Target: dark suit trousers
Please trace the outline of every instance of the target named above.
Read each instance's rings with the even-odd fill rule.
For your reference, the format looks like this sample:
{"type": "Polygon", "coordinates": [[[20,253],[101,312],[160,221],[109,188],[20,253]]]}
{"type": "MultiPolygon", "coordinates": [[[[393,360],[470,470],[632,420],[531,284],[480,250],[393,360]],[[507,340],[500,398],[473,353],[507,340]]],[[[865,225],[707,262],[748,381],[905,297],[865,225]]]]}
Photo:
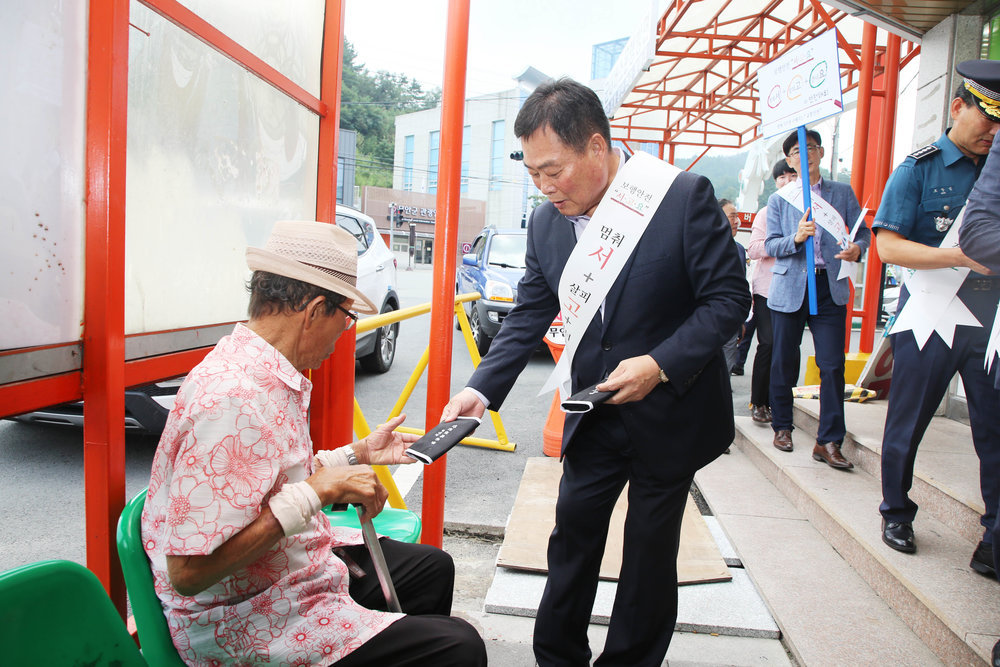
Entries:
{"type": "Polygon", "coordinates": [[[629,486],[622,567],[604,651],[595,663],[595,667],[657,667],[661,665],[671,639],[677,615],[677,574],[676,563],[682,518],[693,475],[664,478],[662,460],[656,465],[649,465],[646,457],[656,457],[656,442],[631,440],[617,406],[603,406],[586,415],[565,454],[556,510],[556,525],[548,543],[548,577],[535,624],[534,651],[539,667],[586,667],[591,657],[587,634],[612,510],[626,482],[629,486]]]}
{"type": "Polygon", "coordinates": [[[996,417],[1000,411],[1000,390],[995,389],[992,374],[986,374],[983,363],[997,296],[996,291],[968,294],[963,291],[961,295],[974,314],[985,324],[983,328],[957,326],[951,349],[934,333],[920,351],[911,331],[891,335],[894,359],[892,382],[884,430],[881,460],[883,497],[879,510],[887,521],[913,522],[918,506],[907,496],[912,484],[914,462],[919,444],[955,373],[961,374],[968,404],[973,444],[980,460],[980,484],[986,512],[980,520],[985,530],[984,541],[990,542],[1000,500],[1000,420],[996,417]]]}
{"type": "Polygon", "coordinates": [[[758,294],[753,295],[754,318],[756,322],[757,346],[752,371],[750,404],[757,406],[770,406],[770,379],[773,337],[771,317],[771,312],[768,307],[766,297],[758,294]]]}
{"type": "Polygon", "coordinates": [[[804,327],[808,323],[814,341],[815,359],[821,376],[820,413],[817,441],[842,443],[846,431],[843,406],[845,357],[844,351],[845,341],[846,306],[838,305],[831,298],[827,275],[816,275],[817,295],[817,315],[810,316],[807,294],[798,312],[786,313],[772,310],[773,343],[770,394],[772,413],[772,430],[793,430],[793,404],[792,389],[798,377],[801,358],[800,349],[804,327]]]}

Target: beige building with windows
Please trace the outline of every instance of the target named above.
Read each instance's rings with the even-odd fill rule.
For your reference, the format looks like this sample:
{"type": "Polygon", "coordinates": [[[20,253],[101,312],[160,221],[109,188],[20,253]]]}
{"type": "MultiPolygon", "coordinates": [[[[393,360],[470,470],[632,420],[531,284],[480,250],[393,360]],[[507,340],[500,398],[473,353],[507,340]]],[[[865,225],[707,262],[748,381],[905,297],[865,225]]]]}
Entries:
{"type": "MultiPolygon", "coordinates": [[[[509,90],[467,99],[465,103],[461,174],[461,198],[485,202],[485,224],[501,228],[522,227],[533,207],[530,195],[536,192],[520,161],[511,159],[511,154],[521,148],[514,136],[514,120],[525,98],[541,83],[550,78],[531,67],[515,79],[516,86],[509,90]]],[[[441,107],[430,109],[396,117],[394,190],[436,196],[440,149],[441,107]]],[[[479,229],[469,234],[462,228],[458,244],[472,241],[479,229]]]]}

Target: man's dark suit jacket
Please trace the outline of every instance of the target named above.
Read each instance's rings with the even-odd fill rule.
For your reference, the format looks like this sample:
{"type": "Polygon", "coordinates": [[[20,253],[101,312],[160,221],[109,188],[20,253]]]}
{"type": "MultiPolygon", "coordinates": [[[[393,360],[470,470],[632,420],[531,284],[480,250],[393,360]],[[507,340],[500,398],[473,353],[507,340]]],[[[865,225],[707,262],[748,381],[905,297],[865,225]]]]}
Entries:
{"type": "Polygon", "coordinates": [[[994,141],[987,160],[969,196],[964,215],[964,220],[959,231],[959,240],[961,249],[966,256],[988,267],[995,273],[1000,272],[1000,141],[994,141]]]}
{"type": "MultiPolygon", "coordinates": [[[[584,335],[574,357],[571,372],[573,392],[602,380],[625,359],[650,353],[670,380],[655,387],[645,399],[619,406],[634,444],[656,448],[664,472],[673,477],[693,472],[715,458],[731,444],[734,434],[731,387],[721,348],[746,318],[750,304],[744,268],[740,263],[730,227],[718,204],[708,179],[685,171],[677,176],[605,300],[603,316],[597,314],[584,335]]],[[[528,227],[526,272],[518,287],[517,304],[509,313],[489,352],[467,384],[489,399],[491,409],[498,409],[560,308],[557,293],[560,276],[576,242],[572,223],[547,202],[533,210],[528,227]]],[[[580,423],[581,414],[567,414],[561,451],[565,454],[580,423]]]]}

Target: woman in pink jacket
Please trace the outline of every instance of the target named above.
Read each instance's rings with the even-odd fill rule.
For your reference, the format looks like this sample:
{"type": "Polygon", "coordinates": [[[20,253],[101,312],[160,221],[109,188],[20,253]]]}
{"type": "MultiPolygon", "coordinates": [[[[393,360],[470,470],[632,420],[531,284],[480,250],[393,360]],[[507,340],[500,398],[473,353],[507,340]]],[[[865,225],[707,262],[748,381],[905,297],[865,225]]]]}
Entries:
{"type": "MultiPolygon", "coordinates": [[[[752,274],[751,287],[753,298],[753,312],[756,320],[757,346],[752,372],[750,405],[752,421],[760,423],[770,423],[771,415],[769,389],[771,364],[772,330],[770,312],[767,305],[768,290],[770,285],[774,258],[768,255],[764,247],[767,228],[766,220],[767,208],[765,207],[758,212],[753,221],[748,251],[749,258],[756,261],[752,274]]],[[[773,167],[772,174],[778,189],[797,179],[797,174],[782,157],[773,167]]]]}

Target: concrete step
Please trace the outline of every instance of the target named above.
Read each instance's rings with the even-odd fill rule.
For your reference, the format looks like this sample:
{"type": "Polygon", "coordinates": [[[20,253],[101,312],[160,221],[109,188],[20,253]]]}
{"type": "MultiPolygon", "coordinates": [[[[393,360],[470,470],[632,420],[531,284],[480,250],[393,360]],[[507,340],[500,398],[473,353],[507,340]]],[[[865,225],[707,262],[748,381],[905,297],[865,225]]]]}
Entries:
{"type": "MultiPolygon", "coordinates": [[[[921,514],[917,536],[918,554],[901,554],[881,543],[881,518],[877,510],[881,497],[880,481],[860,467],[852,471],[838,471],[811,459],[812,438],[800,437],[793,453],[780,452],[772,446],[772,430],[755,425],[749,418],[738,417],[736,445],[795,508],[894,611],[919,639],[947,665],[981,665],[989,661],[990,652],[1000,633],[1000,609],[996,582],[974,572],[967,566],[976,543],[930,513],[921,514]]],[[[832,605],[825,609],[833,616],[837,637],[845,637],[838,625],[849,614],[832,605]]],[[[816,568],[825,587],[840,588],[840,576],[827,576],[823,568],[816,568]]],[[[883,642],[894,643],[894,634],[878,627],[877,635],[883,642]]],[[[780,559],[773,566],[782,567],[780,559]]]]}
{"type": "MultiPolygon", "coordinates": [[[[663,667],[793,667],[780,641],[764,638],[675,631],[663,667]]],[[[532,646],[534,618],[480,612],[461,615],[478,629],[486,644],[490,667],[523,667],[535,664],[532,646]]],[[[588,629],[589,644],[594,656],[601,655],[606,639],[607,625],[591,624],[588,629]]]]}
{"type": "MultiPolygon", "coordinates": [[[[970,426],[944,417],[934,417],[918,449],[914,467],[914,479],[910,497],[920,508],[914,528],[919,533],[923,515],[929,513],[961,534],[967,540],[977,543],[984,532],[979,520],[984,510],[979,481],[979,461],[973,446],[970,426]]],[[[888,402],[880,400],[861,403],[845,403],[845,418],[847,433],[842,450],[846,457],[877,480],[881,479],[881,455],[883,430],[888,402]]],[[[811,447],[817,433],[819,401],[810,399],[796,399],[794,417],[797,433],[793,435],[798,446],[811,447]]]]}
{"type": "Polygon", "coordinates": [[[830,545],[799,510],[761,473],[740,447],[733,446],[730,455],[723,456],[696,474],[697,485],[781,631],[784,643],[800,665],[939,665],[943,663],[830,545]]]}

